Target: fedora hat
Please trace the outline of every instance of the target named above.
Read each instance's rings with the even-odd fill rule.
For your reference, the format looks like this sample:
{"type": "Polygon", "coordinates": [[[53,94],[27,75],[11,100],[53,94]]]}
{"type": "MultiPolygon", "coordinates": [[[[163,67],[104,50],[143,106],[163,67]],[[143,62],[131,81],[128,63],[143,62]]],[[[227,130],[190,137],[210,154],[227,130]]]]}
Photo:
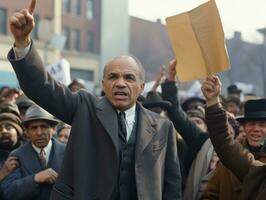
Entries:
{"type": "Polygon", "coordinates": [[[28,98],[25,94],[20,95],[17,99],[16,102],[16,103],[19,109],[23,109],[23,108],[27,109],[28,108],[32,105],[34,104],[34,102],[28,98]]]}
{"type": "Polygon", "coordinates": [[[168,101],[163,100],[161,96],[158,92],[154,91],[149,91],[151,92],[148,92],[147,96],[144,102],[143,101],[143,106],[148,109],[150,108],[159,107],[165,110],[167,110],[171,108],[172,104],[168,101]]]}
{"type": "Polygon", "coordinates": [[[245,103],[244,110],[244,116],[236,118],[241,123],[248,121],[265,120],[266,120],[266,99],[264,98],[265,99],[249,100],[245,103]]]}
{"type": "Polygon", "coordinates": [[[59,120],[58,120],[52,115],[45,110],[38,106],[38,105],[35,104],[31,106],[27,109],[25,116],[25,118],[22,123],[26,128],[30,122],[37,120],[44,120],[49,122],[54,126],[58,124],[59,120]]]}
{"type": "Polygon", "coordinates": [[[182,109],[185,111],[192,109],[195,107],[197,107],[199,105],[203,107],[204,107],[204,106],[206,102],[204,99],[196,96],[194,96],[187,98],[181,105],[182,109]]]}

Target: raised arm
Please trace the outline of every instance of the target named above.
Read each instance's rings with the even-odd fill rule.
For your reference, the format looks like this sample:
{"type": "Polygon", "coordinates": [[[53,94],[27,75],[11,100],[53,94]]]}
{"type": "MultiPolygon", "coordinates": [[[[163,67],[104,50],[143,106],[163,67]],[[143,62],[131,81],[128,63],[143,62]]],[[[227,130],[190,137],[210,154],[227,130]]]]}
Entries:
{"type": "Polygon", "coordinates": [[[253,155],[242,148],[240,144],[236,143],[231,135],[229,135],[227,115],[225,110],[223,110],[221,105],[219,101],[219,96],[221,92],[221,82],[217,76],[208,76],[202,85],[202,91],[206,99],[206,121],[212,143],[222,163],[229,169],[241,180],[245,177],[254,161],[253,155]]]}
{"type": "Polygon", "coordinates": [[[181,134],[187,144],[190,145],[201,133],[206,134],[201,131],[201,129],[197,127],[195,123],[191,121],[187,115],[183,110],[180,105],[177,97],[178,91],[176,84],[175,86],[176,67],[175,69],[177,61],[173,59],[169,64],[168,68],[168,72],[167,81],[166,81],[161,85],[162,89],[162,95],[163,99],[168,101],[172,103],[172,109],[168,111],[168,115],[174,125],[176,130],[181,134]]]}
{"type": "Polygon", "coordinates": [[[30,34],[33,29],[35,25],[33,15],[35,8],[36,4],[36,0],[31,0],[31,2],[28,8],[23,9],[18,12],[15,13],[10,17],[9,22],[9,27],[12,34],[14,38],[15,42],[15,46],[18,48],[23,48],[27,47],[30,43],[30,34]]]}
{"type": "Polygon", "coordinates": [[[49,112],[63,121],[70,124],[75,113],[77,103],[80,99],[78,94],[72,94],[68,88],[62,84],[56,81],[49,75],[44,66],[42,61],[35,48],[33,42],[30,38],[31,31],[33,30],[35,24],[34,23],[33,13],[36,5],[36,0],[32,0],[28,8],[23,9],[15,13],[10,17],[9,22],[9,26],[10,30],[13,35],[15,48],[18,50],[27,50],[24,56],[18,58],[14,51],[13,47],[7,56],[12,65],[14,69],[20,84],[20,86],[27,96],[49,112]]]}

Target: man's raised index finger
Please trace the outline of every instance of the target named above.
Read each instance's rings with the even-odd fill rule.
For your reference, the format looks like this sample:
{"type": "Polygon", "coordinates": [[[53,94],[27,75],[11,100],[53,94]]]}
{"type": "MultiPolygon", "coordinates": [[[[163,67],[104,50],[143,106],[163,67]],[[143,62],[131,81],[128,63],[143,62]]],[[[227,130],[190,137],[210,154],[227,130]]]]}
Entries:
{"type": "Polygon", "coordinates": [[[30,14],[34,14],[33,13],[35,9],[36,4],[36,0],[31,0],[31,2],[28,9],[30,14]]]}

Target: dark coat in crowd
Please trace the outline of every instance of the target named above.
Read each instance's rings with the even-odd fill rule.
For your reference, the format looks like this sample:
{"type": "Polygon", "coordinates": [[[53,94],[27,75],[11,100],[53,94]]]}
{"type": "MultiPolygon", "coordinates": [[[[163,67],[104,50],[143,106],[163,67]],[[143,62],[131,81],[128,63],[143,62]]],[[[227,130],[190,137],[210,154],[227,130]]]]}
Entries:
{"type": "MultiPolygon", "coordinates": [[[[117,184],[119,160],[118,155],[119,148],[117,112],[105,97],[99,99],[84,90],[73,93],[66,87],[52,79],[46,71],[36,50],[32,44],[30,51],[25,58],[19,60],[15,60],[13,51],[10,52],[8,57],[14,68],[21,86],[26,95],[52,114],[66,123],[72,125],[71,133],[66,150],[62,169],[56,182],[52,193],[51,198],[57,200],[69,199],[82,200],[89,200],[93,199],[108,200],[117,184]]],[[[138,104],[139,111],[138,112],[135,164],[135,175],[138,199],[141,200],[172,200],[181,198],[181,177],[179,167],[179,162],[176,147],[176,140],[172,123],[168,120],[143,108],[142,106],[138,104]]]]}
{"type": "Polygon", "coordinates": [[[207,133],[202,131],[200,128],[198,128],[196,124],[190,120],[188,115],[186,113],[181,107],[177,98],[177,94],[178,94],[177,88],[175,84],[175,82],[166,82],[161,85],[162,87],[162,95],[163,99],[168,101],[172,103],[172,108],[169,110],[168,115],[171,120],[173,123],[175,128],[178,132],[182,136],[188,147],[188,149],[185,156],[183,161],[184,167],[186,170],[185,174],[187,174],[194,159],[196,158],[197,154],[200,150],[205,141],[209,138],[207,133]]]}
{"type": "MultiPolygon", "coordinates": [[[[19,164],[18,168],[12,172],[9,176],[4,179],[1,185],[2,189],[5,199],[10,200],[49,200],[50,195],[53,185],[48,184],[44,184],[40,185],[36,184],[34,180],[34,175],[40,171],[44,170],[38,156],[37,152],[33,148],[31,143],[29,141],[12,152],[11,152],[10,156],[14,156],[18,158],[19,164]]],[[[52,147],[50,155],[47,166],[49,168],[51,168],[57,172],[59,172],[62,164],[64,154],[65,146],[64,144],[59,143],[56,139],[52,139],[52,147]]]]}
{"type": "Polygon", "coordinates": [[[226,112],[217,104],[206,108],[206,119],[208,128],[210,135],[211,140],[220,159],[223,164],[235,174],[242,183],[242,200],[248,200],[252,199],[261,200],[265,199],[266,195],[266,165],[263,163],[255,159],[253,155],[249,151],[245,149],[239,144],[234,141],[233,137],[229,133],[227,118],[226,112]]]}

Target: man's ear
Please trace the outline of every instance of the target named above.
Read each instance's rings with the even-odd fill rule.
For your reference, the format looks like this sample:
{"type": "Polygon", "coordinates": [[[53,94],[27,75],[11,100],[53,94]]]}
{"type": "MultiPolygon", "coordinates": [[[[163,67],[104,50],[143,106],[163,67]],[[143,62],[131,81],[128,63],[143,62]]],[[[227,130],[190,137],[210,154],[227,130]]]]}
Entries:
{"type": "Polygon", "coordinates": [[[101,88],[104,92],[104,80],[102,79],[101,84],[101,88]]]}
{"type": "Polygon", "coordinates": [[[145,87],[145,83],[142,83],[141,86],[141,93],[143,93],[145,87]]]}

